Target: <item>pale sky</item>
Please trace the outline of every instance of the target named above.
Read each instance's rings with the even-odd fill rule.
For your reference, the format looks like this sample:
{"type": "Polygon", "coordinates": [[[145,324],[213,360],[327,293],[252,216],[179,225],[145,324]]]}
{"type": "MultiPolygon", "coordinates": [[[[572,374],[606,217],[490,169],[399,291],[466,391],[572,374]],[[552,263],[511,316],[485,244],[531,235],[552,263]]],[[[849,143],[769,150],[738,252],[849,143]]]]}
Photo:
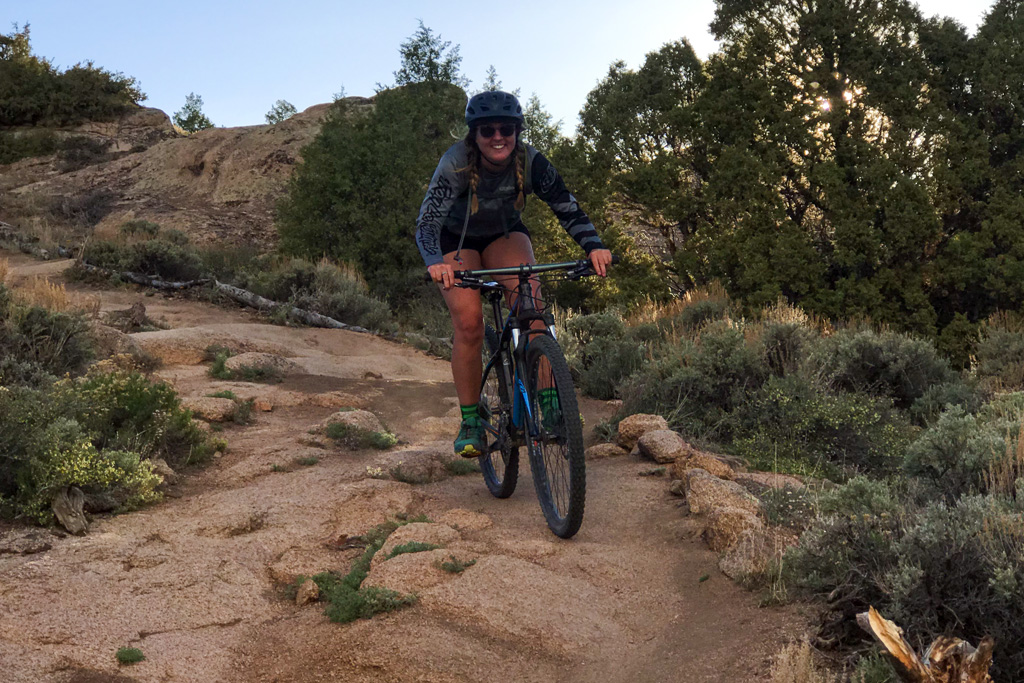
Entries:
{"type": "MultiPolygon", "coordinates": [[[[707,29],[716,9],[713,0],[528,0],[505,4],[455,0],[428,3],[403,0],[351,2],[343,0],[284,0],[144,2],[137,0],[1,0],[2,31],[9,34],[12,24],[30,24],[33,50],[63,69],[86,59],[106,69],[134,76],[148,97],[144,104],[174,114],[192,91],[203,97],[203,112],[218,126],[260,125],[276,99],[288,100],[299,110],[328,101],[343,87],[347,95],[372,96],[377,83],[389,85],[400,64],[398,46],[418,29],[418,20],[460,49],[462,73],[471,80],[470,90],[479,89],[491,64],[506,89],[520,88],[524,99],[534,92],[568,135],[574,131],[587,93],[604,77],[613,61],[622,60],[631,68],[640,67],[646,54],[671,41],[687,37],[702,59],[717,48],[707,29]]],[[[924,0],[918,3],[926,15],[951,16],[974,32],[991,3],[976,4],[959,0],[924,0]]]]}

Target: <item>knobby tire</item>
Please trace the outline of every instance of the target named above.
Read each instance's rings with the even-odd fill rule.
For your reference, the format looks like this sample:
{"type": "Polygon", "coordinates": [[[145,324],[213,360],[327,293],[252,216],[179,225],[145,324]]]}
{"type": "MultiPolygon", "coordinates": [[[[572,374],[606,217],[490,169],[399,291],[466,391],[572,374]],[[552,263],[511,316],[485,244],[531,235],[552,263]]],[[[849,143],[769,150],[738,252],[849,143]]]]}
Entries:
{"type": "MultiPolygon", "coordinates": [[[[517,485],[519,470],[519,446],[512,446],[510,390],[503,377],[500,357],[483,378],[480,397],[480,405],[485,415],[485,419],[499,430],[498,438],[487,431],[487,452],[478,459],[488,491],[497,498],[507,498],[512,495],[517,485]],[[505,445],[497,450],[490,450],[496,439],[505,445]],[[507,406],[507,410],[502,410],[502,406],[507,406]]],[[[488,324],[485,331],[485,367],[488,360],[497,350],[499,345],[499,336],[495,329],[488,324]]]]}
{"type": "Polygon", "coordinates": [[[530,339],[527,354],[528,393],[530,408],[527,419],[534,420],[531,431],[540,435],[539,439],[531,435],[527,436],[529,457],[538,498],[547,522],[552,531],[561,538],[569,538],[576,534],[582,524],[585,502],[585,464],[582,429],[576,396],[569,368],[557,342],[551,337],[539,335],[530,339]],[[552,384],[557,391],[558,407],[553,411],[554,429],[543,429],[539,392],[541,388],[552,384]],[[542,361],[547,360],[547,368],[542,361]]]}

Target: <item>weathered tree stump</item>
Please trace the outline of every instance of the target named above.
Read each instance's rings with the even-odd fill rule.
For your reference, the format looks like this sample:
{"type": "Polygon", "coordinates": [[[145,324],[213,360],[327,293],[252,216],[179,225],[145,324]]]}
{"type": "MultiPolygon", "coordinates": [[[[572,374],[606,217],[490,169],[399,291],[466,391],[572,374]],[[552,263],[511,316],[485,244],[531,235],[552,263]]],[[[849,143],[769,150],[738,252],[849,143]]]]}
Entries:
{"type": "Polygon", "coordinates": [[[88,526],[84,511],[85,495],[78,487],[65,487],[56,493],[51,502],[51,507],[59,522],[72,534],[79,535],[87,532],[88,526]]]}
{"type": "Polygon", "coordinates": [[[858,624],[880,642],[886,650],[883,654],[887,657],[902,680],[911,683],[992,683],[989,674],[995,640],[988,636],[984,637],[976,648],[964,640],[947,636],[939,636],[920,658],[903,636],[902,630],[894,623],[881,616],[872,606],[869,611],[857,615],[858,624]]]}

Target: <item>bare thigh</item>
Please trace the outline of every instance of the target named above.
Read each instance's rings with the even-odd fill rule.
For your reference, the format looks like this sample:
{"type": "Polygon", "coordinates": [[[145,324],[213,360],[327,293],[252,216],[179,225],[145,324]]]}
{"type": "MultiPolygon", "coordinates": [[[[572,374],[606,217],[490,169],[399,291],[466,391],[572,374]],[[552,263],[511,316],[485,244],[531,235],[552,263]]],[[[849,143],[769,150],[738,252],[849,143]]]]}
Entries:
{"type": "MultiPolygon", "coordinates": [[[[499,238],[486,247],[481,255],[484,268],[498,268],[513,267],[527,264],[531,265],[536,263],[530,238],[524,233],[515,232],[509,234],[507,238],[499,238]]],[[[514,290],[518,283],[518,275],[496,277],[495,279],[509,290],[514,290]]],[[[532,282],[534,297],[540,298],[540,285],[537,279],[533,277],[532,282]]],[[[515,298],[509,293],[508,302],[510,309],[515,303],[515,298]]]]}

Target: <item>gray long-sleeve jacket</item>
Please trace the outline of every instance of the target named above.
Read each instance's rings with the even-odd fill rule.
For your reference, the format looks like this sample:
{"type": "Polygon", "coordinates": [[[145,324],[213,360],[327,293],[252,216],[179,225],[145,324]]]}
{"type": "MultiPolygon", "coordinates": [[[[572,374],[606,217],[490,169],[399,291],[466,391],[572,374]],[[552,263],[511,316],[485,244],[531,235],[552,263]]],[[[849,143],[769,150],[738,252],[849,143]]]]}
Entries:
{"type": "MultiPolygon", "coordinates": [[[[450,147],[442,157],[434,173],[419,213],[416,236],[417,245],[427,266],[442,262],[440,235],[442,230],[461,236],[469,204],[469,174],[463,171],[468,165],[472,151],[468,143],[460,141],[450,147]]],[[[591,221],[581,209],[552,164],[532,146],[526,145],[530,182],[526,187],[548,204],[564,228],[587,253],[604,247],[591,221]]],[[[478,212],[470,216],[466,229],[466,236],[483,237],[499,235],[521,222],[521,212],[513,208],[517,195],[514,163],[499,173],[490,173],[481,167],[477,189],[478,212]]]]}

